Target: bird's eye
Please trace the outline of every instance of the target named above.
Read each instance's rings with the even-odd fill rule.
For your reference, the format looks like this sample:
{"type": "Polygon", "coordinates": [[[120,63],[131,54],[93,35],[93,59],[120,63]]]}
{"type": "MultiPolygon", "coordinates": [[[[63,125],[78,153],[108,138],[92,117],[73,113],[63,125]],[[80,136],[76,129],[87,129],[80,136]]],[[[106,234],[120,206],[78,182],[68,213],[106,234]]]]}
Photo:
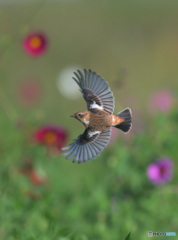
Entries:
{"type": "Polygon", "coordinates": [[[81,119],[82,115],[82,114],[78,114],[78,115],[81,119]]]}

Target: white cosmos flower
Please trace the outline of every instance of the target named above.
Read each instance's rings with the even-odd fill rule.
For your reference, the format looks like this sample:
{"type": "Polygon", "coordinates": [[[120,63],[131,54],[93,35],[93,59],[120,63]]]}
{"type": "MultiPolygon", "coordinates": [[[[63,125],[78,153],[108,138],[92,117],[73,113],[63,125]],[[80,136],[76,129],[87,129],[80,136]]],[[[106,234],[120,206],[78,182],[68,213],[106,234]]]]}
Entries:
{"type": "Polygon", "coordinates": [[[57,79],[57,87],[60,93],[67,98],[73,99],[77,99],[77,98],[81,97],[81,92],[79,91],[79,87],[75,81],[74,81],[72,77],[76,76],[74,74],[78,69],[82,69],[79,67],[68,67],[64,69],[63,69],[60,73],[57,79]]]}

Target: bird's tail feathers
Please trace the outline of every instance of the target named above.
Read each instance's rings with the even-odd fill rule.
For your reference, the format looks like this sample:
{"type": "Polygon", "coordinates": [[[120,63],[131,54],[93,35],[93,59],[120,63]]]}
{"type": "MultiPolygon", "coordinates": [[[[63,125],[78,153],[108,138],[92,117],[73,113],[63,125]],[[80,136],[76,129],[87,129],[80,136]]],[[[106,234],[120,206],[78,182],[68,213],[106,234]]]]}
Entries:
{"type": "Polygon", "coordinates": [[[123,119],[122,122],[117,125],[113,126],[121,130],[126,133],[131,129],[132,123],[132,116],[131,109],[129,108],[127,108],[117,114],[115,115],[118,117],[122,119],[123,119]]]}

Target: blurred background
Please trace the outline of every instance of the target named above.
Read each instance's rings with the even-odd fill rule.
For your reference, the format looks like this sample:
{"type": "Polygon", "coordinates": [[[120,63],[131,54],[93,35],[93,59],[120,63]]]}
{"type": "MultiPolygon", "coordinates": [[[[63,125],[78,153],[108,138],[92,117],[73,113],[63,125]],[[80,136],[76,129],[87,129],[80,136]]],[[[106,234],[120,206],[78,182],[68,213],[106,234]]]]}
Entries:
{"type": "Polygon", "coordinates": [[[0,173],[0,239],[37,239],[81,240],[98,239],[107,240],[124,239],[131,230],[132,239],[149,239],[148,232],[176,232],[178,224],[176,211],[178,198],[177,172],[178,144],[177,136],[178,132],[177,123],[178,119],[177,104],[178,82],[178,27],[178,1],[142,0],[130,1],[44,0],[0,0],[0,173]],[[72,78],[74,70],[90,69],[101,75],[109,84],[115,98],[115,113],[129,106],[133,113],[133,128],[127,135],[113,129],[110,144],[97,159],[81,164],[73,164],[71,160],[66,161],[61,154],[61,148],[70,142],[84,131],[83,125],[68,116],[75,112],[86,109],[86,104],[78,88],[72,78]]]}

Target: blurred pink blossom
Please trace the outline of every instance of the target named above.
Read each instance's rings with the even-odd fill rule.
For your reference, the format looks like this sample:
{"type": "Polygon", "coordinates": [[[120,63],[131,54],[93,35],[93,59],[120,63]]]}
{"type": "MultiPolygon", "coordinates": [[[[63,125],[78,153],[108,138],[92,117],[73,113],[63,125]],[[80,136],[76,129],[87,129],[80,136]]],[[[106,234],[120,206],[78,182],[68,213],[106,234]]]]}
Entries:
{"type": "Polygon", "coordinates": [[[41,85],[37,82],[33,80],[25,80],[19,87],[18,93],[18,97],[19,97],[21,103],[26,106],[31,106],[37,103],[39,100],[41,96],[41,85]]]}
{"type": "Polygon", "coordinates": [[[67,134],[66,130],[62,127],[60,126],[48,125],[40,128],[35,131],[34,136],[35,141],[40,144],[44,144],[49,150],[54,149],[55,149],[58,151],[60,151],[62,147],[66,144],[67,138],[68,137],[67,134]]]}
{"type": "Polygon", "coordinates": [[[23,41],[23,47],[26,53],[34,57],[36,57],[40,56],[46,51],[47,47],[47,39],[44,33],[35,32],[28,35],[27,35],[23,41]]]}
{"type": "Polygon", "coordinates": [[[156,113],[154,112],[160,111],[164,113],[167,113],[170,109],[172,106],[173,102],[173,98],[171,94],[168,90],[164,89],[166,90],[160,90],[153,93],[150,97],[148,104],[149,109],[151,113],[156,113]]]}
{"type": "Polygon", "coordinates": [[[164,184],[170,181],[171,181],[172,177],[172,169],[173,165],[171,159],[167,157],[164,157],[157,160],[157,161],[149,165],[147,169],[147,175],[150,180],[153,184],[164,184]]]}

